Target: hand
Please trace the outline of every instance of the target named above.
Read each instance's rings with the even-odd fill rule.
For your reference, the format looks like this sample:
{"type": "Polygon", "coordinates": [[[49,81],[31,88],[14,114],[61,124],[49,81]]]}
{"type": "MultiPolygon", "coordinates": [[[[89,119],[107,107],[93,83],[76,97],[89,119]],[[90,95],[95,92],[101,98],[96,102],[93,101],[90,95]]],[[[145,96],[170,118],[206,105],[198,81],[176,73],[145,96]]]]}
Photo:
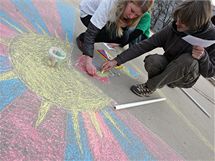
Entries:
{"type": "Polygon", "coordinates": [[[198,60],[202,58],[204,55],[204,48],[199,46],[193,46],[192,53],[192,57],[198,60]]]}
{"type": "Polygon", "coordinates": [[[117,65],[117,61],[113,59],[113,60],[108,61],[103,64],[102,67],[102,71],[105,72],[111,69],[117,65]]]}
{"type": "Polygon", "coordinates": [[[85,55],[85,65],[86,71],[89,75],[94,76],[96,75],[96,69],[94,65],[92,63],[92,58],[88,56],[85,55]]]}

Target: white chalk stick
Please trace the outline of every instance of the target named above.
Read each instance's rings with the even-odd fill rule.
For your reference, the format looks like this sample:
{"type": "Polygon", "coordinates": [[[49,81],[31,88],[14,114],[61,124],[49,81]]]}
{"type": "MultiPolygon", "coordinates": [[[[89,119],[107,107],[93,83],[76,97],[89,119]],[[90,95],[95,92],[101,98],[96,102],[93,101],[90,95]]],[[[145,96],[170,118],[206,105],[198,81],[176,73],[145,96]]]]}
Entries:
{"type": "Polygon", "coordinates": [[[115,49],[111,47],[106,43],[103,44],[110,50],[115,50],[115,49]]]}
{"type": "Polygon", "coordinates": [[[162,101],[166,100],[166,98],[158,98],[160,99],[156,99],[143,101],[130,103],[118,105],[115,105],[114,109],[115,108],[117,110],[128,108],[137,106],[144,105],[148,104],[162,101]]]}

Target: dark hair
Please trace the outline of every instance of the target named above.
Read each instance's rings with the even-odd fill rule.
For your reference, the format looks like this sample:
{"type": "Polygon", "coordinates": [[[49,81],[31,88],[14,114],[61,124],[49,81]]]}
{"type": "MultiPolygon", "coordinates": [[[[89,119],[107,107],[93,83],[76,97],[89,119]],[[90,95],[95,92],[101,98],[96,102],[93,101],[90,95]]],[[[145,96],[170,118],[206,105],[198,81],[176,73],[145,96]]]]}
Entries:
{"type": "Polygon", "coordinates": [[[210,21],[212,14],[212,5],[211,0],[185,0],[178,6],[176,8],[173,15],[175,20],[179,19],[181,22],[187,26],[192,30],[198,30],[202,28],[204,26],[210,21]]]}

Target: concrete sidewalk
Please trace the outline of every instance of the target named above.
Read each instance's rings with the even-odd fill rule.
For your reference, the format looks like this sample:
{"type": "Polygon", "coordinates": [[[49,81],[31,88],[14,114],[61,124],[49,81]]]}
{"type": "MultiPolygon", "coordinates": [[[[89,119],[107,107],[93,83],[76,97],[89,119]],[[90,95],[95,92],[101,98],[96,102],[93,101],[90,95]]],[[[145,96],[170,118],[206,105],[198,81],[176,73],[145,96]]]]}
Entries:
{"type": "MultiPolygon", "coordinates": [[[[121,103],[133,102],[143,100],[147,100],[157,98],[165,97],[167,101],[128,109],[126,109],[145,125],[158,135],[174,149],[180,154],[187,160],[214,160],[214,111],[215,107],[214,92],[214,86],[209,82],[205,78],[201,77],[200,78],[193,88],[188,89],[184,89],[187,93],[193,97],[192,101],[182,90],[178,88],[173,88],[165,87],[157,91],[149,98],[141,98],[131,93],[129,89],[131,85],[141,82],[145,82],[148,74],[144,71],[142,59],[148,54],[131,61],[136,65],[143,71],[141,77],[136,80],[127,81],[124,79],[117,81],[122,81],[122,85],[114,82],[117,80],[113,80],[113,84],[115,91],[122,91],[119,93],[127,93],[120,97],[116,94],[115,97],[116,100],[121,103]],[[211,116],[210,118],[204,113],[200,109],[193,101],[194,99],[200,106],[203,109],[211,116]],[[125,88],[123,90],[119,88],[125,88]]],[[[156,49],[147,54],[163,53],[161,49],[156,49]]]]}

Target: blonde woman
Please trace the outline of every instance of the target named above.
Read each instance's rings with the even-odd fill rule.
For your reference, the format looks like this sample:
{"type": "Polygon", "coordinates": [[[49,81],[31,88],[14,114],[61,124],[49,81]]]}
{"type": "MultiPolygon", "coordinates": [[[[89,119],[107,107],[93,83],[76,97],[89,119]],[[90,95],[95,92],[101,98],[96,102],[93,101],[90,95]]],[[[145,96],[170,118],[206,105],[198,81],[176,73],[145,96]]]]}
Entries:
{"type": "Polygon", "coordinates": [[[120,44],[127,41],[128,37],[127,31],[128,27],[135,26],[138,22],[140,18],[145,12],[149,10],[153,3],[153,0],[94,0],[82,0],[80,4],[81,18],[82,23],[87,27],[86,31],[78,36],[76,40],[79,48],[83,53],[85,57],[85,64],[86,70],[88,74],[94,76],[96,73],[96,69],[92,62],[93,55],[94,49],[94,43],[99,42],[118,43],[120,44]]]}
{"type": "Polygon", "coordinates": [[[184,36],[191,35],[195,37],[207,40],[215,40],[215,26],[211,23],[212,11],[212,5],[210,0],[185,0],[178,6],[174,12],[174,19],[173,23],[151,37],[137,44],[120,54],[114,59],[103,64],[103,70],[105,71],[109,70],[115,66],[122,64],[137,57],[158,47],[162,47],[165,51],[163,55],[156,54],[147,56],[144,61],[145,63],[145,68],[148,73],[148,79],[146,83],[134,85],[130,88],[132,92],[139,96],[150,96],[156,89],[161,88],[166,84],[170,87],[189,88],[193,86],[201,75],[204,77],[211,77],[215,76],[215,43],[208,47],[204,47],[200,45],[194,46],[182,39],[184,36]]]}

